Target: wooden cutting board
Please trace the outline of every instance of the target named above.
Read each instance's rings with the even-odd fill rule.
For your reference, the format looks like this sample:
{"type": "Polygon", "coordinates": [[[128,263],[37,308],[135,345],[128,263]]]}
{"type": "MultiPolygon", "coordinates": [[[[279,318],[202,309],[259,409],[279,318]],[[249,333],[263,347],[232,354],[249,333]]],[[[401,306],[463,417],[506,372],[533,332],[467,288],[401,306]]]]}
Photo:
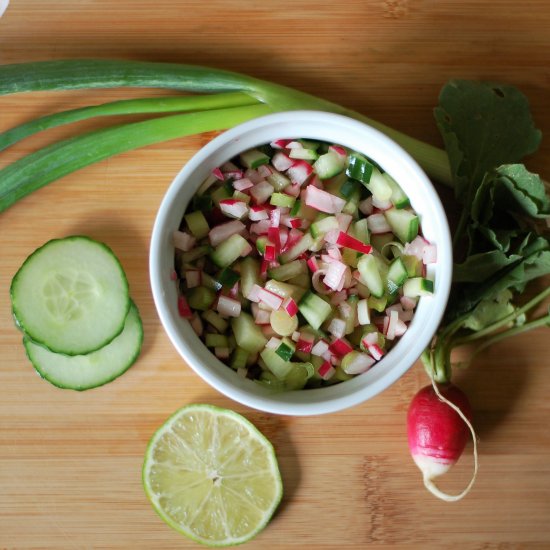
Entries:
{"type": "MultiPolygon", "coordinates": [[[[83,170],[34,193],[0,215],[0,548],[109,549],[193,548],[197,546],[163,524],[150,507],[141,487],[141,467],[146,445],[155,428],[182,405],[199,401],[231,408],[251,419],[275,445],[284,479],[285,497],[274,520],[249,548],[459,548],[492,549],[550,548],[550,367],[547,328],[496,345],[479,356],[473,368],[456,376],[473,403],[480,450],[480,472],[474,490],[461,502],[446,505],[427,493],[406,448],[405,415],[411,396],[428,381],[419,363],[382,395],[350,410],[324,417],[296,418],[274,416],[245,408],[213,391],[183,363],[165,336],[154,309],[148,279],[148,245],[155,213],[167,185],[192,154],[213,134],[166,143],[116,157],[83,170]],[[27,254],[49,239],[79,232],[109,243],[121,260],[145,324],[144,350],[137,364],[121,378],[103,388],[81,393],[59,390],[39,378],[27,360],[11,318],[8,289],[12,277],[27,254]]],[[[13,0],[0,22],[0,63],[81,57],[109,57],[194,63],[240,71],[288,85],[334,100],[433,144],[441,145],[431,113],[442,84],[451,77],[481,78],[512,83],[528,94],[537,125],[550,136],[550,6],[549,2],[395,0],[331,2],[300,0],[272,2],[245,1],[13,0]]],[[[0,130],[54,111],[144,94],[136,91],[80,91],[0,96],[0,130]]],[[[25,141],[0,155],[0,167],[54,140],[113,122],[108,120],[62,128],[25,141]]],[[[441,484],[448,491],[458,491],[467,483],[472,469],[471,444],[461,462],[441,484]]],[[[530,168],[550,177],[550,140],[528,162],[530,168]]]]}

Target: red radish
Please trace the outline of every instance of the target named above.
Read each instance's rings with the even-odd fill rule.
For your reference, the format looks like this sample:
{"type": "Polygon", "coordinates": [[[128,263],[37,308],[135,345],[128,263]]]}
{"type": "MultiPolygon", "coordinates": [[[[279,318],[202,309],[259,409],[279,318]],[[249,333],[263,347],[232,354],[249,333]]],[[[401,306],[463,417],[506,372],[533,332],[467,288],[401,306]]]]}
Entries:
{"type": "Polygon", "coordinates": [[[287,170],[287,174],[293,184],[297,184],[302,185],[309,177],[313,173],[313,169],[311,165],[305,161],[301,160],[297,160],[293,162],[291,167],[287,170]]]}
{"type": "Polygon", "coordinates": [[[223,181],[224,181],[225,177],[222,171],[219,167],[217,167],[212,170],[212,173],[218,180],[223,181]]]}
{"type": "Polygon", "coordinates": [[[472,410],[467,397],[459,388],[449,383],[438,385],[432,381],[432,385],[422,388],[414,397],[409,407],[407,418],[407,425],[409,449],[414,461],[422,472],[425,487],[437,497],[447,501],[456,501],[465,496],[472,486],[477,473],[477,450],[475,433],[471,424],[472,410]],[[473,437],[474,447],[474,475],[467,488],[460,494],[455,496],[444,493],[435,485],[434,479],[444,474],[457,462],[463,451],[470,436],[470,432],[473,437]]]}

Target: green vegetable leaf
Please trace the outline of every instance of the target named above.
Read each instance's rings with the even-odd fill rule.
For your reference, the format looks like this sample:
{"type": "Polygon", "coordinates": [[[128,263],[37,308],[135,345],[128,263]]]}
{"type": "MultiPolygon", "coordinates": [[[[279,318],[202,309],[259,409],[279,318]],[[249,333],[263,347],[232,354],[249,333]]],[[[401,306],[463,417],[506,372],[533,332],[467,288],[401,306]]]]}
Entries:
{"type": "Polygon", "coordinates": [[[513,295],[509,290],[504,290],[491,299],[484,299],[475,307],[471,314],[464,322],[463,326],[474,331],[478,331],[504,318],[514,312],[515,309],[511,302],[513,295]]]}
{"type": "Polygon", "coordinates": [[[496,273],[504,268],[517,263],[521,260],[521,256],[514,254],[508,255],[500,249],[471,255],[467,257],[465,261],[460,264],[455,264],[453,270],[453,283],[479,283],[484,281],[496,273]]]}
{"type": "Polygon", "coordinates": [[[468,189],[481,183],[485,173],[493,170],[500,165],[519,162],[523,157],[536,151],[541,139],[541,133],[535,126],[531,116],[527,98],[516,87],[490,83],[460,80],[451,80],[442,89],[439,99],[439,105],[434,112],[437,123],[445,143],[455,183],[456,196],[468,205],[473,193],[468,189]]]}

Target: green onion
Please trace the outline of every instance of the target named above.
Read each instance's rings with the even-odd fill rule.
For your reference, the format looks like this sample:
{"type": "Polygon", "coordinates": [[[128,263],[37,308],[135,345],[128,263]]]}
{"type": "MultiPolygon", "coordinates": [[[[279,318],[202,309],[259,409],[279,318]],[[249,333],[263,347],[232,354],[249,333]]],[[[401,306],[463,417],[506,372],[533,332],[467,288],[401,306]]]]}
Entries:
{"type": "Polygon", "coordinates": [[[185,114],[173,115],[99,130],[57,143],[24,157],[0,171],[0,212],[31,192],[57,179],[83,167],[122,152],[164,141],[191,135],[202,132],[224,129],[270,112],[269,106],[261,105],[248,106],[185,114]]]}
{"type": "Polygon", "coordinates": [[[0,134],[0,151],[27,137],[48,129],[94,117],[105,116],[145,114],[207,110],[243,106],[256,104],[259,102],[245,93],[235,92],[201,96],[166,97],[124,100],[60,112],[32,120],[27,123],[20,125],[0,134]]]}

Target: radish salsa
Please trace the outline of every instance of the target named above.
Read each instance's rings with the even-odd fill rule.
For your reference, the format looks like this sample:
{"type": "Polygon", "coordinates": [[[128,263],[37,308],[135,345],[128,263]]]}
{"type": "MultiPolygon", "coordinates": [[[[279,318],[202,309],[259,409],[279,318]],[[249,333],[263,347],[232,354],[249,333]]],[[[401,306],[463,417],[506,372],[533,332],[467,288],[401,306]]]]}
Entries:
{"type": "Polygon", "coordinates": [[[433,281],[426,277],[426,265],[436,262],[436,246],[422,238],[419,218],[398,183],[369,158],[339,145],[301,139],[283,139],[246,151],[211,172],[192,199],[178,230],[174,232],[175,260],[174,278],[178,287],[178,310],[216,357],[243,376],[280,391],[319,387],[345,381],[372,368],[407,330],[420,297],[433,294],[433,281]]]}

